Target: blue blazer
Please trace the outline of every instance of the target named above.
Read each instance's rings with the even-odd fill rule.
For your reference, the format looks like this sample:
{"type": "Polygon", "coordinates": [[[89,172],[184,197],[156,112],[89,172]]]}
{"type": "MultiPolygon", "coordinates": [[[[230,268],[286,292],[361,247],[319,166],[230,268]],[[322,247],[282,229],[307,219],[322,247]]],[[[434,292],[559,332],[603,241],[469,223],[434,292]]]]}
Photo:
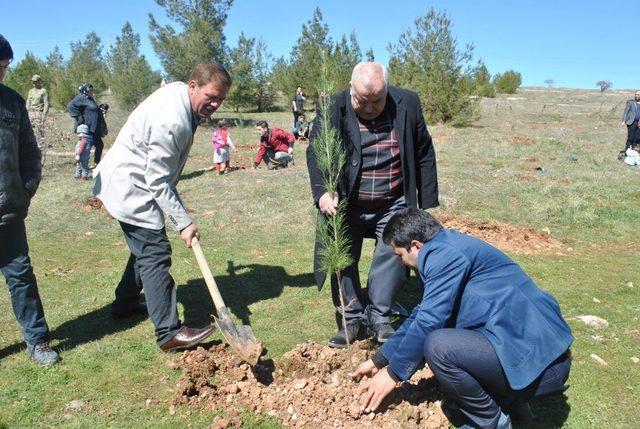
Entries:
{"type": "Polygon", "coordinates": [[[529,385],[557,358],[569,348],[574,340],[570,328],[562,317],[558,303],[550,294],[539,289],[532,280],[517,264],[501,251],[480,240],[453,230],[443,229],[420,249],[418,260],[418,272],[424,287],[423,299],[393,337],[384,344],[380,351],[389,362],[389,368],[402,380],[408,380],[424,361],[424,343],[430,332],[442,328],[470,329],[483,333],[493,346],[511,387],[515,390],[521,390],[529,385]]]}

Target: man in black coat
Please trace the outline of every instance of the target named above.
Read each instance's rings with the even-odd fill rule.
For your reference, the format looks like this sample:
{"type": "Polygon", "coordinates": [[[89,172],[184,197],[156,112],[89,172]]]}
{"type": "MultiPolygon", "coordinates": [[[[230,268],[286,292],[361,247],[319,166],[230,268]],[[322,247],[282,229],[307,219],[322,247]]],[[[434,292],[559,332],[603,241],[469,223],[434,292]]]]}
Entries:
{"type": "Polygon", "coordinates": [[[13,57],[13,52],[7,40],[0,34],[0,270],[5,278],[10,291],[14,313],[22,329],[29,355],[40,364],[49,365],[58,362],[58,354],[49,347],[49,332],[30,260],[24,220],[26,218],[30,202],[39,185],[41,177],[41,156],[27,112],[24,99],[15,91],[2,84],[7,69],[13,57]]]}
{"type": "MultiPolygon", "coordinates": [[[[382,242],[381,236],[388,219],[396,212],[407,207],[431,208],[438,205],[438,192],[435,153],[423,116],[419,97],[411,91],[388,86],[388,73],[385,67],[373,62],[362,62],[354,68],[349,89],[331,97],[331,125],[337,130],[346,153],[346,162],[341,175],[338,195],[332,195],[324,191],[322,171],[318,167],[311,144],[307,151],[307,161],[314,203],[321,215],[334,216],[339,200],[347,200],[347,232],[351,244],[350,251],[354,262],[341,272],[346,310],[347,327],[342,327],[329,341],[330,346],[342,348],[347,346],[347,337],[351,340],[373,333],[379,342],[385,342],[394,332],[389,322],[393,298],[398,288],[407,279],[407,272],[390,247],[382,242]],[[375,238],[376,245],[368,278],[366,292],[361,289],[358,266],[364,238],[375,238]]],[[[321,245],[316,242],[315,276],[318,287],[322,287],[327,274],[318,267],[318,251],[321,245]]],[[[334,305],[340,315],[339,293],[336,279],[333,275],[331,280],[334,305]]],[[[318,114],[310,139],[313,144],[320,127],[318,114]]]]}

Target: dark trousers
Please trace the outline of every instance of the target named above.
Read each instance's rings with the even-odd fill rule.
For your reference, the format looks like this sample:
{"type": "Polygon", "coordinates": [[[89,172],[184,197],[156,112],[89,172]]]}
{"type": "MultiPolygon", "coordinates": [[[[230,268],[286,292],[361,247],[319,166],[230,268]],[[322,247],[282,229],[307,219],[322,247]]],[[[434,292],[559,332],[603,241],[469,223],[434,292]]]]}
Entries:
{"type": "Polygon", "coordinates": [[[439,329],[429,335],[425,343],[425,360],[434,374],[443,392],[450,398],[456,401],[464,415],[472,421],[475,426],[482,428],[493,428],[497,425],[502,408],[507,408],[516,401],[527,401],[537,396],[541,396],[561,391],[569,375],[571,360],[568,354],[562,355],[551,364],[547,368],[533,383],[526,388],[518,391],[511,389],[492,345],[482,333],[464,329],[439,329]]]}
{"type": "Polygon", "coordinates": [[[175,283],[169,272],[171,264],[171,247],[165,229],[155,230],[136,226],[120,222],[126,240],[131,253],[121,280],[115,291],[114,308],[126,308],[136,304],[140,299],[140,293],[143,289],[150,320],[154,323],[158,346],[172,338],[181,325],[178,315],[175,283]]]}
{"type": "Polygon", "coordinates": [[[22,329],[25,341],[30,344],[37,344],[48,340],[49,332],[37,286],[37,282],[31,265],[24,221],[20,221],[0,226],[0,270],[4,276],[10,292],[14,313],[22,329]]]}
{"type": "Polygon", "coordinates": [[[104,143],[101,136],[95,135],[94,136],[93,140],[94,152],[94,164],[97,164],[96,165],[100,162],[102,154],[104,147],[104,143]]]}
{"type": "MultiPolygon", "coordinates": [[[[407,271],[393,251],[391,246],[382,243],[382,234],[385,226],[392,215],[407,207],[403,196],[394,202],[381,208],[368,210],[349,205],[347,211],[348,234],[351,241],[350,253],[353,260],[352,264],[341,271],[341,280],[344,292],[344,299],[346,306],[345,316],[347,320],[368,318],[367,322],[374,323],[388,322],[391,311],[392,302],[397,290],[407,279],[407,271]],[[363,241],[365,237],[376,238],[376,244],[367,282],[367,291],[362,290],[361,286],[358,266],[362,248],[363,241]]],[[[333,302],[339,314],[341,313],[339,290],[335,275],[331,279],[333,302]]]]}
{"type": "Polygon", "coordinates": [[[301,111],[293,111],[293,127],[295,128],[298,121],[298,118],[304,113],[301,111]]]}

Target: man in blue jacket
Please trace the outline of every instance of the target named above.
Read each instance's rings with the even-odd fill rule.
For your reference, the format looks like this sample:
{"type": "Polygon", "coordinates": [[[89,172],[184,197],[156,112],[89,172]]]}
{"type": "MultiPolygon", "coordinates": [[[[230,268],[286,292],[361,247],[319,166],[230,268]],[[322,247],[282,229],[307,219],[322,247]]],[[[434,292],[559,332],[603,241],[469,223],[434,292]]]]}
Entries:
{"type": "Polygon", "coordinates": [[[417,270],[424,287],[423,299],[393,337],[388,340],[373,358],[361,364],[352,375],[356,378],[363,376],[373,377],[359,388],[363,396],[362,408],[366,411],[375,410],[400,381],[408,380],[425,361],[434,374],[443,392],[456,403],[462,413],[477,428],[511,428],[511,421],[508,415],[512,410],[528,410],[527,401],[533,397],[561,391],[568,377],[571,363],[569,348],[573,340],[570,328],[562,317],[558,303],[551,295],[539,289],[521,268],[501,251],[478,239],[443,227],[429,213],[409,207],[390,219],[383,233],[383,241],[391,246],[404,265],[417,270]]]}

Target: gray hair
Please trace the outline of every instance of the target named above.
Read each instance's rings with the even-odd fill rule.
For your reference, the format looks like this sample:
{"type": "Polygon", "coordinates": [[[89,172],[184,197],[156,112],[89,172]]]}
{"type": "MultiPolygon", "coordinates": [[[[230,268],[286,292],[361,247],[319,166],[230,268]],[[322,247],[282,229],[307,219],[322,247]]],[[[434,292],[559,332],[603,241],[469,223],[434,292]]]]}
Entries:
{"type": "Polygon", "coordinates": [[[366,87],[370,83],[372,67],[375,66],[379,67],[381,70],[385,88],[388,86],[388,76],[389,74],[387,68],[383,65],[378,63],[365,61],[357,64],[352,71],[351,80],[352,83],[357,81],[363,83],[366,87]]]}

